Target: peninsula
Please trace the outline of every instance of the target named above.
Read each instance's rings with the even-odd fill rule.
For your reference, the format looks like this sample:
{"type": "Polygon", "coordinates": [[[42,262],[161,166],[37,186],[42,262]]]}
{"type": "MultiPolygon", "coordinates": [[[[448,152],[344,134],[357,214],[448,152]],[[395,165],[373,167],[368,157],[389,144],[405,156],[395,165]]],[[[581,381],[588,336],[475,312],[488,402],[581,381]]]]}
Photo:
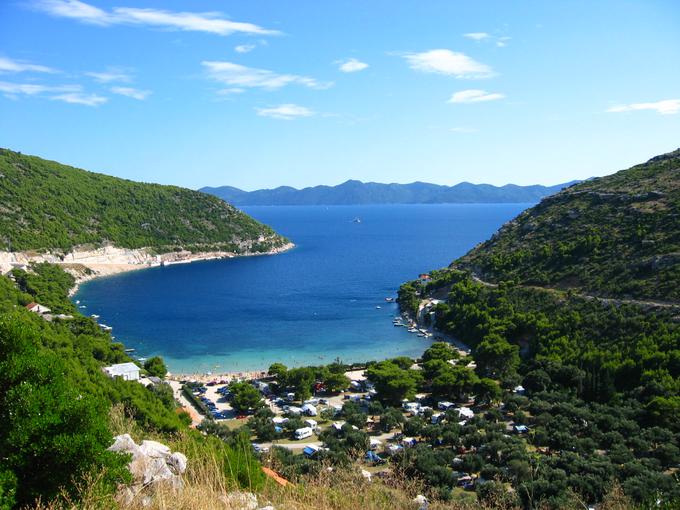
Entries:
{"type": "Polygon", "coordinates": [[[105,275],[159,265],[238,256],[272,254],[287,250],[293,246],[291,242],[232,206],[213,196],[179,187],[135,182],[79,169],[5,149],[0,149],[0,274],[15,268],[24,268],[32,263],[46,262],[60,265],[80,281],[99,275],[105,275]]]}

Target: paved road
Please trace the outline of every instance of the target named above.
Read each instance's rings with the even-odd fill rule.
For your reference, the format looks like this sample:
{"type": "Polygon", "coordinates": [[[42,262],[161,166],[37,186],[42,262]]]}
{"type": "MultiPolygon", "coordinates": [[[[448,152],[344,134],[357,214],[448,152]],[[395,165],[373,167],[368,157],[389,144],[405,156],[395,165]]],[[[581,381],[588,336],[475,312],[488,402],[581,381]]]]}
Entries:
{"type": "Polygon", "coordinates": [[[192,427],[196,427],[202,422],[204,418],[198,411],[190,401],[182,394],[181,388],[181,384],[177,381],[172,381],[168,381],[173,390],[174,395],[175,399],[179,401],[182,406],[188,411],[192,419],[192,427]]]}
{"type": "MultiPolygon", "coordinates": [[[[597,296],[580,293],[575,293],[575,295],[589,300],[596,300],[606,304],[612,304],[616,305],[627,304],[650,308],[659,308],[676,309],[680,310],[680,303],[664,301],[646,300],[632,299],[616,298],[597,296]]],[[[523,286],[523,287],[550,293],[565,294],[565,291],[548,287],[534,286],[523,286]]],[[[498,287],[498,284],[485,281],[472,273],[472,280],[482,285],[492,288],[498,287]]]]}

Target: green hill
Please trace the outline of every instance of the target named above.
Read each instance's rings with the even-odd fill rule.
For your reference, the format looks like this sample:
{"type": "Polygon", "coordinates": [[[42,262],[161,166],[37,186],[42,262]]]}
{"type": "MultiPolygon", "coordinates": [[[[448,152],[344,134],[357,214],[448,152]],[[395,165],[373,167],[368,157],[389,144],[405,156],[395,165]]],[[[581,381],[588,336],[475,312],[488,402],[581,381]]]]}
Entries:
{"type": "MultiPolygon", "coordinates": [[[[613,175],[575,185],[519,215],[491,238],[443,270],[431,271],[430,278],[404,283],[399,292],[400,308],[414,316],[419,309],[419,321],[470,346],[477,376],[496,380],[505,392],[499,413],[524,426],[523,443],[514,449],[497,448],[488,424],[477,453],[484,458],[483,478],[509,482],[525,508],[569,508],[568,494],[578,494],[584,506],[598,506],[608,487],[618,486],[631,501],[619,508],[676,508],[680,499],[677,468],[680,458],[680,221],[680,151],[675,151],[613,175]],[[506,476],[522,463],[526,469],[522,474],[506,476]]],[[[484,418],[493,420],[491,411],[484,418]]]]}
{"type": "Polygon", "coordinates": [[[12,251],[39,250],[58,250],[67,251],[77,246],[111,244],[124,248],[150,247],[159,252],[170,251],[180,248],[197,251],[263,252],[284,244],[285,240],[268,227],[259,223],[242,212],[213,196],[179,187],[140,183],[86,171],[0,148],[0,249],[11,247],[12,251]]]}
{"type": "Polygon", "coordinates": [[[512,280],[522,284],[569,289],[604,296],[678,301],[680,297],[680,168],[680,149],[611,175],[581,183],[545,199],[504,226],[497,234],[454,263],[455,267],[470,270],[482,279],[491,282],[512,280]]]}

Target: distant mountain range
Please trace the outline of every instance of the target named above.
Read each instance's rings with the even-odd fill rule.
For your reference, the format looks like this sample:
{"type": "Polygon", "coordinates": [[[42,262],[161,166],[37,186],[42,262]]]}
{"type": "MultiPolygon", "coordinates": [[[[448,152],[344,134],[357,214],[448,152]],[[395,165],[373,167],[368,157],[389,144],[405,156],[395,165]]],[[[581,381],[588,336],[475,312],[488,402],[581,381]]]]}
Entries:
{"type": "Polygon", "coordinates": [[[366,183],[356,180],[349,180],[336,186],[322,185],[300,189],[284,186],[272,189],[265,189],[248,192],[231,186],[213,187],[203,187],[200,191],[214,195],[234,205],[242,206],[251,205],[331,205],[445,203],[529,203],[538,201],[578,182],[574,181],[553,186],[532,185],[524,186],[509,184],[500,187],[487,184],[475,184],[464,182],[451,186],[419,182],[407,184],[386,184],[370,182],[366,183]]]}

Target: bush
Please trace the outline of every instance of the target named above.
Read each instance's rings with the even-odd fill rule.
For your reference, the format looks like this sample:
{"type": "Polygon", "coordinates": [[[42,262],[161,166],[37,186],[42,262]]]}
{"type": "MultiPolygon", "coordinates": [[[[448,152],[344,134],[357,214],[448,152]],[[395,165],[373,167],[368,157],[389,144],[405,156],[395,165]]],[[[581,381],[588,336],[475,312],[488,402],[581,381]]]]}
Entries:
{"type": "Polygon", "coordinates": [[[155,356],[148,359],[144,364],[144,368],[150,376],[155,376],[160,378],[164,378],[167,373],[167,368],[162,357],[158,356],[155,356]]]}

